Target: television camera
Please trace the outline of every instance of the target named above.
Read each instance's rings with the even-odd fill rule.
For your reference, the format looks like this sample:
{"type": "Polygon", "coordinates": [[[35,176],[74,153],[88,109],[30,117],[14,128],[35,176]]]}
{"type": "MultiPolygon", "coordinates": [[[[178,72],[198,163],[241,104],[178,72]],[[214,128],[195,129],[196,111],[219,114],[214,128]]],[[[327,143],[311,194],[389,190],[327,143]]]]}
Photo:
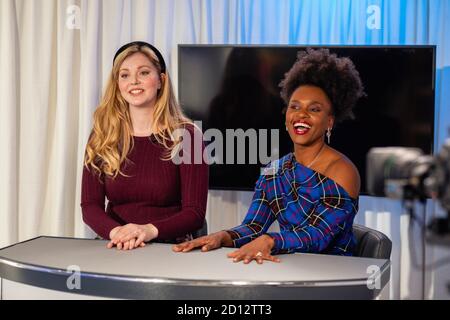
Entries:
{"type": "Polygon", "coordinates": [[[447,213],[446,217],[435,218],[427,225],[427,229],[438,236],[450,235],[450,139],[447,139],[439,153],[434,156],[423,154],[422,150],[415,148],[394,147],[376,148],[370,149],[367,155],[367,187],[369,194],[377,196],[383,196],[410,201],[418,200],[423,203],[429,198],[437,199],[447,213]]]}

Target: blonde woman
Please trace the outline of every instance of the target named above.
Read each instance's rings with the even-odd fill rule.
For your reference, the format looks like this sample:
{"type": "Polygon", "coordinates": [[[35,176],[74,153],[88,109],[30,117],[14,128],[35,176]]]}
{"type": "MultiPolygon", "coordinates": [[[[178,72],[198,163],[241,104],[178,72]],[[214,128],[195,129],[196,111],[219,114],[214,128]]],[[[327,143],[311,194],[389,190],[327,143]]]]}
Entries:
{"type": "Polygon", "coordinates": [[[174,159],[181,151],[182,138],[177,138],[176,132],[183,130],[193,133],[195,129],[191,121],[184,116],[175,98],[164,60],[160,52],[153,46],[145,42],[131,42],[121,47],[115,55],[111,74],[102,100],[94,114],[93,128],[86,147],[82,184],[81,204],[84,222],[92,228],[100,237],[111,240],[106,247],[128,250],[144,246],[147,241],[157,241],[175,243],[192,238],[191,233],[202,227],[205,215],[208,187],[208,167],[206,163],[178,163],[174,159]],[[105,210],[105,197],[109,201],[105,210]]]}

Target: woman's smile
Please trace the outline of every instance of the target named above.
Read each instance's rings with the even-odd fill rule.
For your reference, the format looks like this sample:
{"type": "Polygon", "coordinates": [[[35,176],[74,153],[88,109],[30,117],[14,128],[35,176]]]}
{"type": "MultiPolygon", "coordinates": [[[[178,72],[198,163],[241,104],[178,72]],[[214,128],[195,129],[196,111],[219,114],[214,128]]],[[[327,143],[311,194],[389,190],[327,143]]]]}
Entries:
{"type": "Polygon", "coordinates": [[[303,135],[307,134],[310,130],[312,126],[306,122],[304,121],[295,121],[293,124],[294,130],[293,130],[295,134],[299,135],[303,135]]]}

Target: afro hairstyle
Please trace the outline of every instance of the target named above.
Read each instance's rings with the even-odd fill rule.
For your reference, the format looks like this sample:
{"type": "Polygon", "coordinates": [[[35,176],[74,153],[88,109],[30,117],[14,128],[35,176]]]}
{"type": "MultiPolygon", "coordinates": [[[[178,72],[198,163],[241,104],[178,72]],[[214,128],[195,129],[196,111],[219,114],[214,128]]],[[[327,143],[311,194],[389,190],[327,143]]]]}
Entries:
{"type": "Polygon", "coordinates": [[[330,100],[332,105],[332,112],[335,118],[335,122],[339,123],[346,119],[355,118],[352,109],[360,97],[365,96],[363,86],[359,74],[351,60],[345,57],[339,57],[335,54],[331,54],[328,49],[317,49],[307,48],[306,51],[299,51],[297,55],[297,60],[290,70],[285,74],[285,78],[280,82],[281,92],[281,96],[287,105],[294,91],[299,87],[303,85],[312,85],[321,88],[326,94],[330,100]]]}

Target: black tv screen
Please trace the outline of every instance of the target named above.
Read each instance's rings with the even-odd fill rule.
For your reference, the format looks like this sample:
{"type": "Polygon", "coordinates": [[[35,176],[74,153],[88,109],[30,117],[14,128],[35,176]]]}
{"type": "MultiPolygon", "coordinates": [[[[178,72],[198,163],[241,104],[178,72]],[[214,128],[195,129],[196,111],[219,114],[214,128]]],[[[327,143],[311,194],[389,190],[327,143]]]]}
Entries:
{"type": "MultiPolygon", "coordinates": [[[[435,46],[321,46],[340,56],[350,57],[359,72],[367,95],[359,101],[354,110],[356,119],[343,122],[334,128],[331,139],[331,146],[351,159],[361,174],[361,194],[366,194],[366,154],[370,148],[388,146],[418,147],[428,154],[433,151],[434,110],[435,46]]],[[[226,139],[227,129],[256,129],[279,129],[279,150],[275,150],[271,139],[266,140],[269,151],[278,152],[280,157],[292,151],[293,146],[285,127],[282,111],[285,105],[280,97],[279,83],[296,60],[297,52],[308,47],[317,48],[320,46],[246,46],[216,45],[178,45],[178,90],[180,103],[186,115],[194,120],[201,121],[203,131],[212,128],[218,129],[226,139]]],[[[258,159],[257,163],[251,163],[248,151],[252,148],[260,148],[260,144],[248,138],[246,142],[246,161],[242,164],[237,163],[235,146],[235,161],[225,161],[221,164],[210,164],[210,189],[252,190],[264,164],[258,159]]],[[[226,147],[218,157],[226,160],[226,147]]]]}

